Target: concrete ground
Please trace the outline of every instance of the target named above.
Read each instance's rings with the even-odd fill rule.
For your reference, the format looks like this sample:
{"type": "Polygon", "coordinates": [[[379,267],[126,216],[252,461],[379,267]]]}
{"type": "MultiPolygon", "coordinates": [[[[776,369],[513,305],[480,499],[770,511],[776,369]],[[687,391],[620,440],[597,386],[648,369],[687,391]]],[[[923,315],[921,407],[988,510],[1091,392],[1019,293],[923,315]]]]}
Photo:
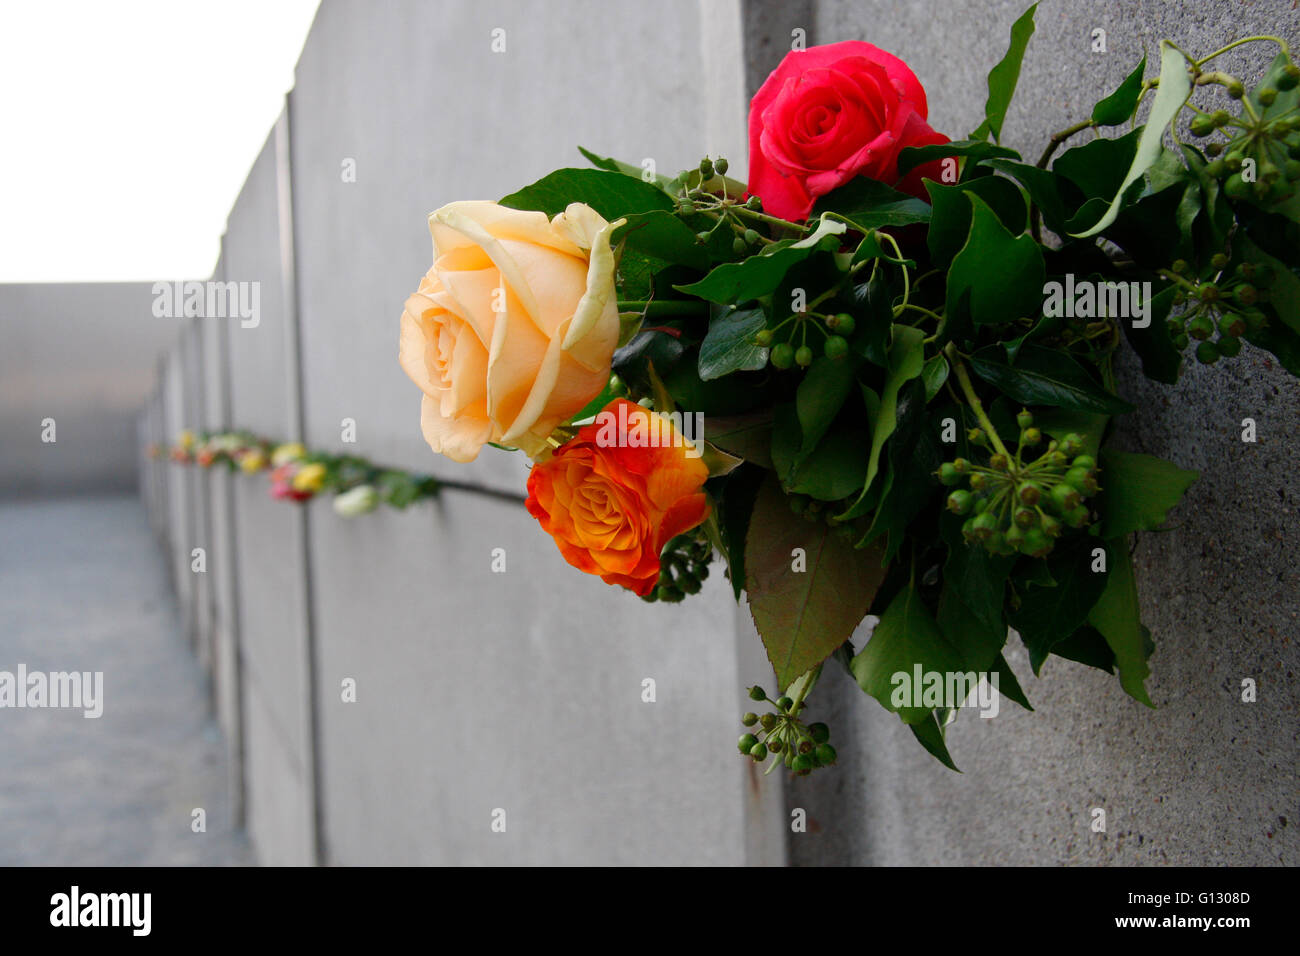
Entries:
{"type": "Polygon", "coordinates": [[[103,671],[103,716],[87,720],[80,709],[0,709],[0,865],[233,865],[253,862],[244,834],[232,829],[222,743],[204,688],[204,675],[183,638],[161,558],[139,501],[131,496],[0,502],[0,672],[16,673],[20,662],[30,672],[103,671]],[[206,832],[192,832],[195,808],[206,811],[206,832]]]}

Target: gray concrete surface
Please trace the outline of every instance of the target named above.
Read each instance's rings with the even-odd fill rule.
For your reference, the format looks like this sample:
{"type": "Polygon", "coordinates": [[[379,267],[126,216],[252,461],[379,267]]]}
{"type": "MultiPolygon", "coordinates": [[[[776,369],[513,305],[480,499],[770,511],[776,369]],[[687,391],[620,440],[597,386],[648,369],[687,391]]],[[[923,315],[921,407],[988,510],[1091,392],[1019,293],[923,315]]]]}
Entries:
{"type": "Polygon", "coordinates": [[[0,496],[57,495],[109,489],[122,492],[134,490],[137,477],[136,416],[147,395],[159,355],[179,334],[179,322],[152,316],[153,297],[149,283],[0,284],[0,457],[0,496]],[[56,442],[41,441],[43,419],[56,420],[56,442]]]}
{"type": "MultiPolygon", "coordinates": [[[[1176,389],[1146,382],[1129,362],[1121,386],[1142,411],[1124,427],[1124,444],[1202,471],[1167,533],[1143,535],[1137,558],[1143,617],[1158,642],[1148,687],[1159,710],[1150,711],[1124,696],[1113,677],[1054,657],[1034,680],[1021,647],[1008,656],[1037,712],[1030,715],[1008,702],[994,721],[964,717],[950,731],[950,751],[965,774],[952,774],[924,754],[897,720],[861,693],[842,673],[818,689],[817,703],[842,741],[840,768],[791,784],[788,803],[806,808],[818,826],[791,838],[791,861],[801,864],[1290,864],[1300,863],[1299,694],[1300,579],[1293,560],[1300,546],[1300,477],[1294,467],[1300,388],[1268,355],[1247,347],[1237,361],[1192,368],[1176,389]],[[1240,420],[1249,416],[1260,422],[1259,443],[1240,442],[1240,420]],[[1260,686],[1258,703],[1241,703],[1239,682],[1249,676],[1260,686]],[[1091,811],[1107,810],[1107,833],[1090,832],[1091,811]]],[[[1241,35],[1282,32],[1295,48],[1300,39],[1300,18],[1289,1],[1244,3],[1067,3],[1043,2],[1002,142],[1036,155],[1048,135],[1082,116],[1165,36],[1204,54],[1241,35]],[[1109,53],[1092,53],[1088,38],[1095,27],[1106,30],[1109,53]]],[[[987,69],[1002,55],[1009,26],[1027,4],[1014,0],[950,3],[940,18],[929,4],[827,0],[813,5],[816,42],[863,38],[905,58],[928,88],[933,125],[959,138],[976,125],[982,112],[987,69]]],[[[1272,61],[1273,49],[1253,61],[1234,51],[1223,67],[1252,79],[1245,66],[1272,61]]]]}
{"type": "Polygon", "coordinates": [[[208,714],[201,667],[181,637],[175,602],[140,502],[124,495],[0,503],[0,669],[14,673],[20,662],[31,671],[103,671],[103,716],[87,720],[80,710],[0,708],[0,865],[232,865],[253,860],[247,841],[232,828],[220,731],[208,714]],[[191,831],[194,808],[206,811],[206,832],[191,831]]]}
{"type": "MultiPolygon", "coordinates": [[[[737,657],[727,583],[716,573],[702,599],[678,608],[652,607],[569,568],[523,508],[449,492],[444,504],[344,522],[322,501],[310,506],[313,619],[319,662],[321,773],[326,861],[333,863],[736,863],[783,858],[778,830],[747,826],[748,812],[763,812],[745,767],[730,751],[741,711],[737,657]],[[342,703],[339,683],[347,676],[358,680],[358,702],[342,703]],[[657,680],[658,702],[641,702],[642,679],[657,680]],[[490,571],[494,547],[506,549],[507,573],[490,571]],[[508,832],[492,833],[490,813],[506,809],[508,832]]],[[[560,166],[585,164],[577,145],[636,162],[653,156],[662,172],[695,164],[705,149],[740,157],[745,145],[738,5],[678,0],[654,6],[581,2],[562,6],[509,3],[326,3],[307,40],[291,98],[297,252],[308,443],[522,492],[528,461],[490,449],[471,467],[431,455],[418,430],[419,394],[396,364],[397,322],[404,299],[431,264],[426,213],[451,200],[500,197],[560,166]],[[343,418],[357,421],[357,444],[339,442],[343,418]],[[705,69],[706,35],[728,44],[705,69]],[[505,29],[506,52],[491,52],[491,30],[505,29]],[[628,41],[587,43],[585,37],[612,31],[628,41]],[[356,160],[356,182],[343,182],[341,163],[356,160]]]]}

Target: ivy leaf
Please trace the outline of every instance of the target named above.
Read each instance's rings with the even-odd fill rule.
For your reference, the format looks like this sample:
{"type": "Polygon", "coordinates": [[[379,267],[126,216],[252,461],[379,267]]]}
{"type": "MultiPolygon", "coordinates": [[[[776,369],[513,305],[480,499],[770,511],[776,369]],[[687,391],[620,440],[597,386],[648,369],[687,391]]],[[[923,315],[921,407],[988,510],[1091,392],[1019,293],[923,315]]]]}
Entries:
{"type": "Polygon", "coordinates": [[[1167,384],[1175,384],[1178,380],[1182,362],[1182,353],[1175,348],[1166,325],[1166,320],[1172,308],[1177,286],[1171,284],[1151,297],[1149,323],[1145,328],[1136,328],[1132,322],[1120,322],[1126,337],[1141,360],[1143,372],[1148,378],[1167,384]]]}
{"type": "Polygon", "coordinates": [[[1022,591],[1020,607],[1011,615],[1010,623],[1020,635],[1029,653],[1031,666],[1036,676],[1055,646],[1084,624],[1107,584],[1107,571],[1093,571],[1092,549],[1098,545],[1097,539],[1087,535],[1077,535],[1061,540],[1045,560],[1050,574],[1057,582],[1056,586],[1027,588],[1022,591]]]}
{"type": "Polygon", "coordinates": [[[848,230],[844,223],[823,218],[813,233],[803,240],[773,244],[762,252],[738,262],[728,262],[717,266],[702,279],[694,283],[674,286],[677,290],[709,301],[724,305],[743,303],[771,293],[778,287],[788,271],[819,250],[836,248],[839,244],[838,236],[848,230]]]}
{"type": "Polygon", "coordinates": [[[898,161],[898,170],[901,177],[916,167],[937,159],[960,156],[977,163],[984,160],[998,158],[1021,160],[1020,154],[1013,149],[990,143],[983,139],[970,139],[916,147],[906,147],[900,151],[898,161]]]}
{"type": "Polygon", "coordinates": [[[1138,103],[1146,65],[1145,54],[1138,65],[1126,78],[1115,91],[1095,105],[1091,115],[1092,120],[1099,125],[1108,126],[1116,126],[1128,120],[1133,114],[1138,103]]]}
{"type": "Polygon", "coordinates": [[[1007,578],[1015,561],[1015,556],[992,555],[981,546],[967,543],[961,533],[962,518],[945,511],[940,520],[940,533],[949,548],[943,571],[945,587],[952,586],[975,618],[987,624],[1003,622],[1003,604],[1007,578]]]}
{"type": "Polygon", "coordinates": [[[1016,236],[1025,231],[1027,223],[1028,208],[1020,190],[1012,180],[997,176],[985,176],[954,185],[945,185],[928,180],[924,184],[929,193],[934,210],[930,228],[927,233],[927,246],[936,264],[949,264],[966,242],[971,226],[973,214],[972,204],[967,194],[978,196],[996,213],[999,220],[1016,236]]]}
{"type": "Polygon", "coordinates": [[[1099,632],[1093,627],[1085,624],[1052,647],[1052,653],[1060,657],[1102,670],[1110,674],[1114,673],[1115,655],[1099,632]]]}
{"type": "Polygon", "coordinates": [[[1033,204],[1038,207],[1047,228],[1059,234],[1063,232],[1068,216],[1064,199],[1061,195],[1058,173],[1025,163],[998,158],[989,161],[988,165],[1016,180],[1028,193],[1033,204]]]}
{"type": "Polygon", "coordinates": [[[728,566],[728,576],[738,603],[745,588],[745,571],[744,558],[747,536],[756,496],[766,474],[763,468],[742,465],[727,477],[721,494],[717,497],[719,526],[725,547],[722,551],[728,566]]]}
{"type": "Polygon", "coordinates": [[[768,360],[768,348],[757,345],[753,341],[756,334],[766,326],[766,317],[761,309],[751,309],[725,312],[711,321],[706,335],[700,346],[698,361],[698,372],[701,380],[708,381],[739,371],[752,371],[764,368],[768,360]]]}
{"type": "Polygon", "coordinates": [[[790,402],[776,406],[771,454],[773,466],[787,493],[806,494],[823,501],[839,501],[861,488],[867,465],[861,452],[866,443],[866,433],[859,428],[835,427],[806,455],[800,453],[801,438],[795,408],[790,402]]]}
{"type": "Polygon", "coordinates": [[[1146,124],[1142,129],[1133,162],[1101,219],[1089,229],[1072,235],[1083,239],[1101,233],[1114,222],[1119,213],[1126,189],[1133,183],[1137,182],[1162,153],[1164,132],[1176,118],[1191,93],[1191,80],[1184,55],[1166,41],[1161,41],[1161,66],[1158,91],[1146,124]]]}
{"type": "Polygon", "coordinates": [[[909,724],[909,728],[920,744],[933,756],[955,772],[961,772],[950,755],[946,745],[943,726],[937,718],[934,712],[930,712],[921,720],[913,724],[909,724]]]}
{"type": "Polygon", "coordinates": [[[793,513],[775,475],[770,473],[757,494],[750,524],[762,528],[762,534],[748,535],[744,549],[744,571],[750,611],[782,690],[803,674],[820,663],[849,638],[867,612],[885,574],[876,551],[857,551],[823,522],[811,523],[793,513]],[[803,571],[794,571],[792,552],[801,548],[806,563],[803,571]]]}
{"type": "MultiPolygon", "coordinates": [[[[600,169],[619,173],[645,182],[645,170],[641,167],[626,163],[616,159],[599,155],[579,145],[578,151],[594,166],[600,169]]],[[[663,189],[671,180],[667,177],[656,173],[653,178],[656,185],[663,189]]]]}
{"type": "Polygon", "coordinates": [[[1045,269],[1040,245],[1029,235],[1013,236],[1002,224],[997,215],[985,201],[972,194],[968,196],[973,208],[969,237],[952,262],[947,279],[947,299],[950,304],[960,302],[969,295],[970,318],[977,325],[997,324],[1025,317],[1038,317],[1041,313],[1045,269]]]}
{"type": "Polygon", "coordinates": [[[501,205],[516,209],[541,211],[550,217],[562,212],[572,203],[581,202],[590,206],[603,217],[611,222],[625,216],[657,210],[671,211],[674,207],[672,199],[660,188],[627,175],[605,169],[562,168],[501,199],[501,205]]]}
{"type": "Polygon", "coordinates": [[[614,231],[611,237],[612,241],[625,240],[628,246],[645,254],[672,263],[686,265],[699,270],[707,269],[711,261],[707,251],[699,242],[695,233],[680,219],[670,211],[655,209],[647,212],[626,215],[627,222],[614,231]]]}
{"type": "Polygon", "coordinates": [[[1120,189],[1136,155],[1142,131],[1135,130],[1114,138],[1101,137],[1071,148],[1060,154],[1053,164],[1053,172],[1075,184],[1087,199],[1102,201],[1101,209],[1120,189]]]}
{"type": "Polygon", "coordinates": [[[928,402],[934,398],[942,388],[949,376],[950,368],[946,356],[940,353],[925,362],[921,375],[925,389],[926,401],[928,402]]]}
{"type": "Polygon", "coordinates": [[[852,389],[856,364],[844,357],[835,360],[821,355],[806,372],[798,387],[796,395],[796,408],[802,439],[795,467],[812,451],[830,426],[852,389]]]}
{"type": "Polygon", "coordinates": [[[1140,621],[1138,596],[1132,560],[1124,538],[1107,540],[1109,571],[1106,587],[1088,617],[1088,621],[1101,635],[1114,653],[1122,688],[1136,700],[1154,709],[1143,682],[1149,674],[1145,634],[1140,621]]]}
{"type": "Polygon", "coordinates": [[[880,397],[879,409],[872,424],[871,444],[866,475],[858,501],[850,508],[850,512],[865,498],[879,470],[880,455],[885,443],[896,427],[898,393],[904,383],[920,375],[924,365],[924,332],[920,329],[894,324],[888,358],[888,372],[880,397]]]}
{"type": "Polygon", "coordinates": [[[918,666],[922,672],[956,673],[965,672],[965,663],[960,653],[949,644],[935,619],[923,602],[914,584],[909,583],[893,599],[881,617],[865,647],[853,659],[851,668],[856,681],[863,690],[908,724],[918,724],[930,715],[932,709],[908,705],[901,694],[895,700],[895,691],[907,686],[895,683],[894,674],[905,674],[913,688],[915,671],[918,666]]]}
{"type": "Polygon", "coordinates": [[[993,345],[981,349],[971,356],[970,365],[978,376],[996,387],[1009,397],[1026,405],[1047,405],[1114,415],[1133,411],[1133,406],[1099,386],[1078,363],[1066,353],[1026,343],[1020,348],[1014,366],[1009,363],[1001,346],[993,345]]]}
{"type": "Polygon", "coordinates": [[[867,233],[876,228],[888,226],[898,227],[930,221],[931,207],[921,200],[896,190],[879,181],[860,176],[822,197],[814,208],[814,214],[828,214],[844,220],[859,232],[867,233]]]}
{"type": "Polygon", "coordinates": [[[1130,453],[1103,447],[1099,460],[1103,488],[1098,505],[1101,518],[1101,535],[1107,538],[1116,538],[1135,531],[1156,529],[1164,523],[1168,512],[1179,502],[1186,491],[1199,477],[1199,473],[1182,469],[1170,462],[1150,455],[1130,453]]]}
{"type": "Polygon", "coordinates": [[[906,539],[906,528],[927,505],[932,504],[937,483],[933,475],[945,457],[936,429],[926,412],[925,388],[922,382],[915,379],[907,382],[900,388],[896,409],[897,428],[888,444],[887,458],[889,467],[878,506],[867,531],[858,542],[858,548],[883,535],[887,535],[885,554],[887,561],[892,561],[906,539]]]}
{"type": "Polygon", "coordinates": [[[1034,17],[1037,6],[1035,2],[1011,26],[1009,48],[1004,57],[988,74],[988,95],[985,107],[985,119],[971,135],[970,139],[987,139],[990,133],[995,141],[1000,141],[1000,134],[1008,109],[1016,88],[1026,47],[1035,30],[1034,17]]]}
{"type": "Polygon", "coordinates": [[[1035,710],[1030,704],[1014,673],[1003,655],[999,654],[994,670],[998,676],[999,682],[998,691],[1027,710],[1031,711],[1035,710]]]}

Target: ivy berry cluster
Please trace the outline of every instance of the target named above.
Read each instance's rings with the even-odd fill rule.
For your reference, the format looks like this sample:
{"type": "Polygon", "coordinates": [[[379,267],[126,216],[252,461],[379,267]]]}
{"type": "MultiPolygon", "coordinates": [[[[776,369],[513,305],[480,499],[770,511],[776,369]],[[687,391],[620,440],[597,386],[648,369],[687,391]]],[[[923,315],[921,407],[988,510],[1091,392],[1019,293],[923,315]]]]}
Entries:
{"type": "Polygon", "coordinates": [[[1099,491],[1097,464],[1093,456],[1084,453],[1086,438],[1076,433],[1067,434],[1060,443],[1052,439],[1038,457],[1028,460],[1044,438],[1027,409],[1018,413],[1019,439],[1015,456],[1010,455],[999,439],[980,428],[972,428],[967,436],[973,445],[984,447],[994,444],[987,465],[979,465],[961,457],[941,465],[936,474],[943,485],[954,488],[947,498],[947,509],[966,518],[961,531],[967,541],[980,542],[988,552],[998,555],[1024,554],[1034,557],[1046,557],[1065,528],[1082,529],[1090,523],[1091,515],[1085,501],[1099,491]],[[968,488],[956,487],[965,481],[968,488]]]}
{"type": "MultiPolygon", "coordinates": [[[[1264,118],[1246,96],[1244,84],[1238,78],[1217,71],[1200,73],[1196,82],[1221,84],[1230,97],[1242,103],[1244,113],[1235,116],[1222,109],[1211,112],[1198,112],[1189,123],[1190,132],[1197,137],[1207,137],[1221,130],[1229,140],[1207,143],[1206,152],[1212,158],[1206,167],[1206,173],[1224,182],[1224,190],[1232,199],[1278,200],[1289,194],[1300,181],[1300,138],[1292,135],[1300,131],[1300,115],[1290,115],[1291,111],[1272,117],[1264,118]],[[1252,176],[1240,175],[1249,160],[1255,164],[1252,176]]],[[[1266,109],[1276,102],[1279,92],[1295,89],[1300,82],[1300,67],[1289,62],[1276,77],[1275,86],[1263,86],[1253,93],[1259,106],[1266,109]]]]}
{"type": "Polygon", "coordinates": [[[699,593],[709,573],[709,563],[713,555],[713,547],[708,540],[691,531],[670,539],[662,551],[660,573],[657,586],[641,599],[649,603],[661,602],[680,603],[687,595],[699,593]]]}
{"type": "Polygon", "coordinates": [[[739,752],[761,764],[771,756],[777,758],[768,768],[768,773],[781,762],[796,775],[806,776],[816,769],[834,764],[837,759],[836,751],[829,742],[830,732],[827,724],[819,722],[806,725],[797,717],[803,702],[784,695],[773,701],[761,686],[753,686],[749,692],[750,700],[769,703],[774,709],[761,715],[751,712],[742,715],[742,725],[753,729],[741,735],[738,742],[739,752]]]}
{"type": "Polygon", "coordinates": [[[1187,348],[1192,338],[1199,341],[1194,354],[1202,364],[1212,364],[1222,357],[1234,357],[1241,351],[1243,335],[1260,331],[1266,323],[1266,318],[1256,305],[1267,300],[1273,275],[1269,265],[1244,262],[1229,270],[1230,259],[1225,253],[1216,253],[1211,259],[1207,270],[1196,272],[1184,259],[1176,260],[1166,275],[1179,285],[1173,304],[1185,307],[1181,314],[1167,319],[1166,323],[1173,345],[1181,351],[1187,348]]]}

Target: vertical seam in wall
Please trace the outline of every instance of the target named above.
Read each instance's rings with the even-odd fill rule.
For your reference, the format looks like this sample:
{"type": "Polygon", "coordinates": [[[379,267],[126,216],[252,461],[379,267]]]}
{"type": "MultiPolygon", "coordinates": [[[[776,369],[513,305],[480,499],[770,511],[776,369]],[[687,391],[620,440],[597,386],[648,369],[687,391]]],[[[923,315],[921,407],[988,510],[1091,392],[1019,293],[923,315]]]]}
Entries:
{"type": "MultiPolygon", "coordinates": [[[[229,583],[231,601],[225,626],[232,645],[232,671],[228,678],[233,688],[234,726],[230,730],[231,775],[232,825],[237,828],[246,827],[246,758],[244,696],[244,653],[240,620],[241,609],[238,576],[235,557],[238,553],[237,510],[234,476],[228,473],[222,483],[224,493],[228,554],[222,570],[229,583]]],[[[216,358],[218,379],[221,383],[219,415],[223,430],[232,427],[233,410],[230,347],[231,323],[225,322],[218,328],[216,358]]],[[[226,238],[223,234],[221,241],[221,259],[224,279],[228,266],[226,238]]]]}
{"type": "MultiPolygon", "coordinates": [[[[292,440],[302,440],[305,429],[304,402],[296,256],[296,224],[294,216],[291,135],[294,96],[291,90],[285,97],[285,107],[276,126],[276,171],[283,307],[284,305],[289,386],[289,423],[292,440]]],[[[297,510],[297,527],[301,566],[304,668],[306,785],[309,791],[310,837],[309,862],[317,866],[325,862],[325,848],[319,762],[319,712],[317,690],[317,662],[313,608],[309,507],[305,504],[297,510]]]]}

